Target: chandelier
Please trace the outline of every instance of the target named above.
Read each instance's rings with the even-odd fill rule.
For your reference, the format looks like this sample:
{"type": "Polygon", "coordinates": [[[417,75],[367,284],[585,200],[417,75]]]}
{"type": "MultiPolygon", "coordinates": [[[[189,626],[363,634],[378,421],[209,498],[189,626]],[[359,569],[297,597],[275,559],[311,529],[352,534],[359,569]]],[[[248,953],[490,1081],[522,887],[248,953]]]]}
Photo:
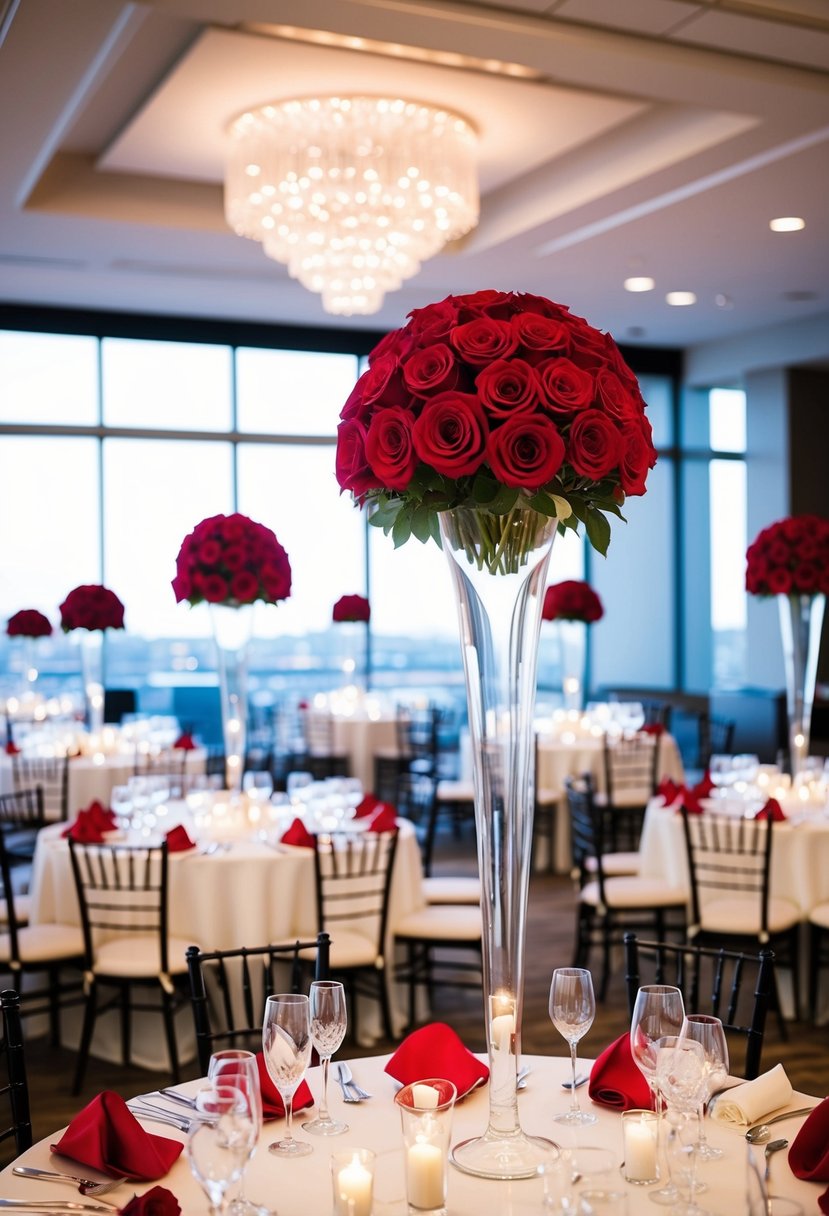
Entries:
{"type": "Polygon", "coordinates": [[[326,312],[345,315],[374,313],[381,307],[385,293],[397,289],[448,242],[475,227],[479,214],[475,130],[465,118],[442,107],[393,97],[360,95],[289,99],[244,112],[231,123],[225,183],[225,219],[237,234],[262,242],[266,255],[288,266],[290,274],[311,291],[321,293],[326,312]]]}

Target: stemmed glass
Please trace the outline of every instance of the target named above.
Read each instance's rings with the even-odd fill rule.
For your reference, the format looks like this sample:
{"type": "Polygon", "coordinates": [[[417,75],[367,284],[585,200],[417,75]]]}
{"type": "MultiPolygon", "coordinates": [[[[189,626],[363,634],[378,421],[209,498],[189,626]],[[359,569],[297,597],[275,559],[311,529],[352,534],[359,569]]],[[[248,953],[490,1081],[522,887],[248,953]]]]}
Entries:
{"type": "Polygon", "coordinates": [[[680,1039],[688,1039],[698,1042],[701,1046],[705,1055],[708,1075],[708,1088],[698,1110],[699,1128],[698,1156],[703,1160],[714,1160],[723,1157],[722,1150],[710,1145],[707,1140],[706,1127],[703,1115],[705,1101],[709,1101],[713,1093],[727,1078],[729,1067],[729,1056],[727,1043],[722,1021],[718,1018],[710,1015],[692,1014],[685,1017],[680,1033],[680,1039]]]}
{"type": "Polygon", "coordinates": [[[286,1137],[267,1146],[270,1152],[280,1156],[295,1157],[312,1153],[311,1143],[294,1140],[292,1132],[293,1098],[309,1063],[312,1047],[309,998],[301,994],[279,994],[267,998],[263,1026],[263,1053],[268,1073],[282,1097],[287,1117],[286,1137]]]}
{"type": "Polygon", "coordinates": [[[256,771],[251,770],[245,773],[243,777],[243,789],[251,801],[264,804],[269,800],[273,792],[273,776],[268,770],[256,771]]]}
{"type": "Polygon", "coordinates": [[[549,1013],[554,1026],[570,1045],[572,1075],[571,1106],[568,1112],[555,1116],[555,1121],[572,1125],[582,1125],[596,1122],[596,1114],[581,1111],[576,1083],[577,1057],[577,1045],[592,1026],[595,1015],[595,1000],[590,970],[578,968],[557,968],[553,973],[549,1001],[549,1013]]]}
{"type": "Polygon", "coordinates": [[[667,1036],[656,1043],[656,1078],[659,1089],[667,1105],[667,1113],[672,1125],[667,1152],[677,1154],[681,1160],[688,1156],[690,1163],[685,1178],[689,1194],[688,1203],[672,1203],[672,1212],[678,1216],[708,1216],[696,1205],[695,1194],[701,1189],[696,1182],[696,1168],[698,1153],[698,1140],[694,1131],[689,1135],[690,1121],[703,1102],[708,1091],[708,1069],[705,1053],[699,1043],[689,1037],[667,1036]]]}
{"type": "MultiPolygon", "coordinates": [[[[263,1112],[258,1063],[254,1053],[239,1049],[226,1049],[212,1054],[209,1061],[207,1075],[214,1085],[228,1085],[241,1090],[250,1104],[250,1110],[256,1126],[257,1138],[261,1132],[263,1124],[263,1112]]],[[[241,1176],[238,1195],[230,1201],[227,1208],[228,1216],[276,1216],[266,1206],[255,1204],[244,1196],[244,1176],[241,1176]]]]}
{"type": "Polygon", "coordinates": [[[343,1041],[347,1026],[347,1013],[345,993],[342,983],[335,981],[314,981],[311,985],[309,997],[312,1042],[320,1057],[323,1075],[323,1088],[318,1117],[302,1124],[303,1130],[315,1134],[328,1136],[341,1134],[348,1131],[348,1125],[331,1117],[328,1110],[327,1099],[329,1069],[331,1058],[343,1041]]]}
{"type": "MultiPolygon", "coordinates": [[[[684,1002],[679,988],[667,985],[647,985],[639,988],[634,1006],[631,1022],[630,1041],[632,1058],[647,1081],[651,1091],[655,1110],[661,1114],[663,1108],[656,1075],[656,1054],[658,1041],[668,1035],[678,1035],[684,1019],[684,1002]]],[[[673,1204],[678,1195],[677,1188],[669,1179],[666,1185],[648,1195],[654,1202],[668,1205],[673,1204]]]]}
{"type": "Polygon", "coordinates": [[[256,1144],[257,1126],[248,1095],[236,1086],[216,1085],[199,1092],[197,1099],[197,1110],[210,1118],[194,1120],[187,1144],[187,1155],[192,1173],[208,1196],[211,1216],[223,1216],[227,1211],[226,1193],[230,1186],[240,1180],[256,1144]]]}
{"type": "Polygon", "coordinates": [[[715,797],[723,798],[727,796],[727,787],[733,784],[736,777],[734,766],[734,757],[729,754],[712,754],[709,760],[708,771],[712,782],[716,788],[715,797]]]}

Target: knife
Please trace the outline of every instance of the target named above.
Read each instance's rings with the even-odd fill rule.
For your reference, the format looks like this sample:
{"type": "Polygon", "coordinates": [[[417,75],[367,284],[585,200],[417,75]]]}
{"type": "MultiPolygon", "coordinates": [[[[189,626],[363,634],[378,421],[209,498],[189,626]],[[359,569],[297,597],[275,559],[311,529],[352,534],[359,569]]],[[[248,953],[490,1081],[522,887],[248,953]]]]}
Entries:
{"type": "Polygon", "coordinates": [[[62,1201],[40,1201],[0,1198],[0,1208],[6,1209],[35,1211],[47,1213],[89,1213],[106,1214],[112,1216],[113,1210],[111,1206],[89,1204],[66,1200],[62,1201]]]}

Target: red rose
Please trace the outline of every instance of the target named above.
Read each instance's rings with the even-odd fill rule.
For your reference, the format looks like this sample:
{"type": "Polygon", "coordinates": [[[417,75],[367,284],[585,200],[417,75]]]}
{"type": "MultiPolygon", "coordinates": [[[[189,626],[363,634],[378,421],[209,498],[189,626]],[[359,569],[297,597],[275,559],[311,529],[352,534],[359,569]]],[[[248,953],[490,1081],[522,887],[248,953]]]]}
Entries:
{"type": "Polygon", "coordinates": [[[608,414],[624,423],[629,419],[635,417],[641,412],[637,398],[622,382],[614,372],[606,368],[601,368],[596,372],[595,381],[596,403],[604,408],[608,414]]]}
{"type": "Polygon", "coordinates": [[[452,329],[450,336],[451,342],[462,358],[474,367],[483,367],[498,359],[507,357],[516,350],[518,343],[516,335],[508,322],[488,317],[482,317],[452,329]]]}
{"type": "Polygon", "coordinates": [[[13,614],[8,620],[6,633],[9,637],[22,636],[34,638],[52,635],[52,627],[47,617],[37,609],[23,609],[13,614]]]}
{"type": "Polygon", "coordinates": [[[434,343],[413,353],[403,367],[403,377],[406,387],[415,395],[421,397],[456,388],[459,378],[459,369],[452,351],[446,343],[434,343]]]}
{"type": "Polygon", "coordinates": [[[136,1195],[120,1210],[120,1216],[180,1216],[181,1210],[180,1206],[174,1195],[166,1188],[159,1186],[155,1186],[140,1196],[136,1195]]]}
{"type": "Polygon", "coordinates": [[[344,421],[355,419],[363,421],[371,414],[371,406],[364,401],[364,380],[361,376],[356,383],[340,413],[340,419],[344,421]]]}
{"type": "Polygon", "coordinates": [[[422,414],[414,423],[413,434],[414,446],[418,457],[438,472],[451,478],[474,474],[482,463],[486,447],[487,429],[483,408],[476,395],[456,392],[445,392],[427,401],[422,414]]]}
{"type": "Polygon", "coordinates": [[[342,596],[334,605],[332,613],[332,620],[337,623],[346,622],[368,622],[370,618],[370,605],[367,598],[358,594],[342,596]]]}
{"type": "Polygon", "coordinates": [[[288,557],[281,545],[279,547],[282,556],[276,555],[275,560],[263,564],[261,572],[262,582],[270,602],[274,602],[288,598],[291,590],[292,574],[288,557]]]}
{"type": "Polygon", "coordinates": [[[215,574],[209,574],[204,576],[204,597],[208,603],[212,603],[223,604],[229,597],[229,587],[227,582],[221,575],[215,574]]]}
{"type": "Polygon", "coordinates": [[[197,560],[204,565],[212,565],[216,563],[222,555],[223,550],[218,541],[211,539],[206,539],[199,547],[197,551],[197,560]]]}
{"type": "Polygon", "coordinates": [[[506,418],[518,411],[530,411],[539,404],[539,386],[533,368],[525,361],[516,358],[508,360],[497,360],[481,371],[476,378],[476,390],[489,415],[498,418],[506,418]]]}
{"type": "Polygon", "coordinates": [[[536,369],[541,390],[542,405],[554,414],[569,416],[578,411],[588,408],[592,404],[594,393],[594,378],[590,373],[579,368],[568,358],[561,357],[547,360],[538,365],[536,369]]]}
{"type": "Polygon", "coordinates": [[[246,570],[242,570],[232,576],[230,583],[230,594],[232,599],[242,604],[253,602],[257,597],[259,590],[259,579],[252,573],[246,570]]]}
{"type": "Polygon", "coordinates": [[[592,624],[601,619],[605,613],[599,595],[585,582],[580,580],[566,580],[547,588],[542,609],[542,619],[548,621],[559,619],[581,620],[592,624]]]}
{"type": "Polygon", "coordinates": [[[565,444],[553,422],[540,415],[517,414],[490,433],[486,451],[487,461],[494,474],[504,485],[518,488],[533,493],[553,479],[564,461],[565,444]]]}
{"type": "Polygon", "coordinates": [[[592,480],[600,480],[608,475],[618,464],[621,451],[621,440],[620,433],[609,418],[599,410],[589,409],[577,415],[571,427],[567,442],[567,460],[577,473],[592,480]]]}
{"type": "Polygon", "coordinates": [[[645,493],[646,479],[651,465],[651,457],[655,454],[651,443],[639,426],[634,425],[627,428],[622,432],[622,450],[619,465],[620,482],[625,494],[631,496],[640,496],[645,493]]]}
{"type": "Polygon", "coordinates": [[[66,632],[76,628],[83,628],[89,631],[124,628],[124,606],[115,593],[100,585],[82,585],[71,590],[60,607],[62,629],[66,632]]]}
{"type": "Polygon", "coordinates": [[[559,320],[534,313],[522,313],[513,316],[510,322],[517,336],[523,357],[532,364],[536,364],[543,359],[549,358],[553,352],[566,356],[569,349],[569,335],[566,324],[559,320]]]}
{"type": "MultiPolygon", "coordinates": [[[[224,549],[221,555],[223,561],[228,570],[232,572],[241,570],[245,560],[245,549],[240,545],[230,545],[224,549]]],[[[261,553],[262,545],[256,549],[256,556],[259,557],[261,553]]]]}
{"type": "Polygon", "coordinates": [[[768,586],[771,594],[790,594],[792,590],[792,579],[789,571],[779,567],[769,569],[767,581],[768,586]]]}
{"type": "Polygon", "coordinates": [[[453,298],[449,298],[441,302],[422,309],[413,310],[409,315],[410,319],[409,326],[413,338],[418,338],[421,345],[447,338],[457,323],[458,310],[453,298]]]}
{"type": "Polygon", "coordinates": [[[392,354],[399,359],[408,351],[410,344],[410,339],[405,329],[401,328],[386,334],[367,356],[369,365],[388,354],[392,354]]]}
{"type": "Polygon", "coordinates": [[[407,404],[409,396],[400,373],[396,356],[388,353],[373,361],[358,383],[362,383],[363,402],[367,405],[372,405],[382,396],[385,404],[407,404]]]}
{"type": "Polygon", "coordinates": [[[410,412],[398,407],[393,407],[380,411],[372,419],[365,441],[365,454],[374,475],[387,489],[405,490],[415,471],[417,464],[417,455],[414,448],[412,434],[414,418],[410,412]]]}
{"type": "Polygon", "coordinates": [[[368,463],[365,451],[366,430],[362,423],[355,421],[340,422],[337,431],[336,467],[336,478],[342,490],[350,490],[357,498],[362,497],[369,489],[379,488],[382,484],[373,473],[368,463]]]}
{"type": "Polygon", "coordinates": [[[804,562],[795,569],[792,576],[793,585],[795,590],[806,593],[812,593],[818,584],[820,575],[820,570],[815,564],[804,562]]]}

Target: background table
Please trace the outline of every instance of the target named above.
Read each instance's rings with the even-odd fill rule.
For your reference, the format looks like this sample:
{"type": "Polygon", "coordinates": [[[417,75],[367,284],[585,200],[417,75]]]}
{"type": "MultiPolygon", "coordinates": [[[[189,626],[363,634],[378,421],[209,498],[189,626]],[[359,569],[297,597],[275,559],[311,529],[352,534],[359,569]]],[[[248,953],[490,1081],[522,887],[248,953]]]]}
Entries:
{"type": "MultiPolygon", "coordinates": [[[[313,1141],[313,1153],[293,1161],[278,1160],[266,1152],[266,1145],[284,1132],[284,1120],[267,1123],[246,1174],[245,1193],[252,1200],[276,1208],[281,1216],[324,1216],[332,1210],[329,1154],[351,1148],[369,1148],[378,1154],[374,1216],[409,1216],[404,1194],[402,1144],[399,1113],[392,1102],[398,1086],[383,1070],[389,1056],[351,1060],[355,1080],[375,1096],[359,1105],[345,1105],[332,1075],[329,1091],[331,1115],[349,1124],[349,1132],[329,1139],[308,1136],[300,1129],[304,1111],[295,1120],[295,1134],[313,1141]]],[[[622,1162],[622,1129],[620,1113],[594,1105],[598,1123],[573,1131],[553,1121],[554,1114],[566,1111],[570,1097],[559,1085],[569,1074],[569,1058],[525,1057],[531,1068],[527,1086],[518,1097],[524,1131],[557,1140],[563,1148],[578,1145],[604,1147],[613,1153],[612,1186],[628,1194],[630,1216],[653,1216],[655,1208],[648,1198],[649,1188],[625,1184],[617,1168],[622,1162]]],[[[543,1182],[540,1178],[510,1182],[477,1180],[450,1167],[447,1210],[453,1216],[479,1216],[495,1212],[507,1216],[537,1216],[542,1209],[543,1182]]],[[[710,1184],[704,1197],[706,1209],[719,1216],[745,1212],[746,1156],[751,1153],[762,1169],[762,1147],[749,1148],[741,1132],[709,1123],[709,1141],[725,1151],[722,1160],[700,1164],[699,1176],[710,1184]]],[[[806,1216],[817,1212],[817,1199],[826,1185],[799,1181],[791,1174],[785,1150],[775,1155],[772,1170],[773,1193],[799,1200],[806,1216]]],[[[207,1213],[207,1201],[182,1156],[159,1184],[174,1192],[186,1216],[207,1213]]],[[[460,1103],[454,1111],[452,1143],[484,1132],[489,1096],[484,1086],[460,1103]]],[[[4,1197],[57,1199],[62,1193],[55,1185],[15,1177],[8,1168],[0,1174],[0,1190],[4,1197]]],[[[58,1138],[53,1134],[20,1157],[19,1163],[76,1172],[69,1160],[49,1154],[49,1144],[58,1138]]],[[[121,1207],[134,1192],[143,1193],[155,1183],[126,1184],[106,1197],[121,1207]]],[[[804,1119],[778,1125],[781,1134],[792,1142],[804,1119]]],[[[146,1129],[184,1142],[184,1134],[147,1122],[146,1129]]],[[[816,1104],[819,1100],[795,1093],[789,1110],[816,1104]]],[[[321,1093],[320,1069],[311,1069],[307,1079],[316,1097],[321,1093]]],[[[580,1090],[584,1106],[591,1105],[584,1089],[580,1090]]],[[[198,1089],[198,1081],[184,1087],[191,1093],[198,1089]]]]}

